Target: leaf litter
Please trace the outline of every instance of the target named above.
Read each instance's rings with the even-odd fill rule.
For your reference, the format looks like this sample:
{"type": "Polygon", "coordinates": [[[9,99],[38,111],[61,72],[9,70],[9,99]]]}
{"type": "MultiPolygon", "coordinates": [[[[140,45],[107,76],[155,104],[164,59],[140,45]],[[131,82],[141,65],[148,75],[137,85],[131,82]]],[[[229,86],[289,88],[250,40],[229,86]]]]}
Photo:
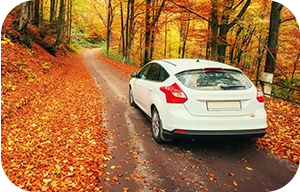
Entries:
{"type": "Polygon", "coordinates": [[[58,52],[57,57],[53,57],[38,45],[32,42],[32,49],[28,50],[18,43],[14,42],[1,45],[1,159],[3,169],[10,181],[18,187],[28,191],[101,191],[103,183],[99,180],[100,176],[105,175],[107,158],[109,159],[106,140],[108,132],[102,125],[102,98],[101,93],[83,64],[82,58],[80,54],[58,52]],[[44,62],[49,66],[45,70],[44,62]]]}

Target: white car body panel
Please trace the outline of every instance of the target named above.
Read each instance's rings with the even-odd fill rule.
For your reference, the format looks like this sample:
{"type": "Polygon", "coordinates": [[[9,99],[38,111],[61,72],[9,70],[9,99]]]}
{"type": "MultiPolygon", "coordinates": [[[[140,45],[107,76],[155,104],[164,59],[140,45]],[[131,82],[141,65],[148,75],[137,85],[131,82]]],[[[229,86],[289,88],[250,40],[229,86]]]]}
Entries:
{"type": "Polygon", "coordinates": [[[248,89],[242,90],[217,91],[205,90],[194,90],[183,85],[174,75],[183,71],[198,69],[203,69],[206,67],[220,67],[224,69],[228,69],[242,72],[241,70],[218,62],[200,60],[200,62],[190,59],[172,59],[168,60],[160,60],[149,62],[159,64],[170,74],[169,78],[162,82],[148,80],[136,78],[132,78],[129,84],[132,87],[135,104],[151,118],[151,107],[155,106],[159,112],[162,123],[163,129],[170,132],[179,129],[194,131],[222,131],[227,132],[245,130],[261,130],[267,128],[266,115],[264,107],[264,103],[259,102],[256,98],[257,91],[255,86],[251,82],[252,86],[248,89]],[[160,90],[160,87],[172,85],[175,81],[187,96],[187,101],[183,104],[166,103],[165,93],[160,90]],[[238,105],[240,102],[240,108],[238,105]]]}

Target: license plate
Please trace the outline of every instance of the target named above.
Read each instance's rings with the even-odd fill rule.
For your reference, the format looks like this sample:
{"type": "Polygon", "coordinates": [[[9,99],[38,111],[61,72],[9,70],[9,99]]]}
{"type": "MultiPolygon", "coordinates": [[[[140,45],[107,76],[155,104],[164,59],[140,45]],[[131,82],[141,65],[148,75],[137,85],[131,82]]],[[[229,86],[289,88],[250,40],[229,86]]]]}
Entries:
{"type": "Polygon", "coordinates": [[[207,103],[207,107],[208,111],[237,111],[241,110],[241,105],[240,101],[208,101],[207,103]]]}

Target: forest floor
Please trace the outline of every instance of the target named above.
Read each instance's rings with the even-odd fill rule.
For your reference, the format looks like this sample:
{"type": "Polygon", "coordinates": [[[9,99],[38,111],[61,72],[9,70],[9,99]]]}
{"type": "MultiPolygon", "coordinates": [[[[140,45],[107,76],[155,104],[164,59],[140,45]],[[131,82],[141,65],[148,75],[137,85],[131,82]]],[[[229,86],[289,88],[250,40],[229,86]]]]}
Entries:
{"type": "MultiPolygon", "coordinates": [[[[11,30],[11,23],[8,18],[3,25],[1,37],[1,160],[3,169],[8,177],[16,186],[29,191],[39,190],[44,191],[48,190],[101,191],[103,182],[98,177],[106,173],[106,161],[110,159],[107,141],[110,133],[102,125],[103,102],[101,92],[83,64],[81,54],[70,53],[60,50],[55,58],[35,43],[31,43],[31,48],[26,48],[17,41],[13,41],[5,33],[11,30]]],[[[266,149],[282,158],[288,159],[292,163],[299,164],[300,156],[300,109],[298,105],[270,98],[266,98],[265,104],[268,115],[268,127],[266,136],[256,141],[257,147],[266,149]]],[[[98,57],[129,74],[137,68],[117,62],[112,61],[102,56],[98,57]]]]}

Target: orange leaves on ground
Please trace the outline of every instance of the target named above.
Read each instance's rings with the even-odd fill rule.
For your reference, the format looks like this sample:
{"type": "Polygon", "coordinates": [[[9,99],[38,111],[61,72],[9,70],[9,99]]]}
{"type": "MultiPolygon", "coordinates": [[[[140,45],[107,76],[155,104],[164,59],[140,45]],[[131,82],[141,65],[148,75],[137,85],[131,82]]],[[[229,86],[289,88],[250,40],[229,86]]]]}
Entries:
{"type": "Polygon", "coordinates": [[[236,181],[233,181],[233,185],[235,186],[239,186],[238,185],[236,181]]]}
{"type": "Polygon", "coordinates": [[[97,55],[98,58],[103,61],[112,65],[121,70],[128,76],[133,72],[138,72],[140,69],[137,67],[133,66],[120,62],[111,60],[104,56],[100,54],[100,51],[97,55]]]}
{"type": "Polygon", "coordinates": [[[289,160],[295,163],[299,163],[300,159],[300,128],[299,130],[300,124],[300,109],[299,105],[283,101],[281,100],[267,99],[265,104],[268,117],[268,124],[267,133],[264,138],[257,139],[256,145],[260,148],[265,148],[269,150],[273,153],[289,160]]]}
{"type": "Polygon", "coordinates": [[[102,126],[102,103],[99,91],[82,62],[81,55],[69,54],[65,56],[59,52],[57,57],[54,57],[32,42],[32,50],[27,50],[17,43],[2,45],[1,86],[6,88],[1,89],[1,118],[2,122],[1,129],[1,148],[2,166],[7,176],[16,186],[29,191],[77,191],[81,190],[90,191],[101,190],[99,178],[105,172],[106,162],[108,156],[106,140],[107,132],[102,126]]]}

